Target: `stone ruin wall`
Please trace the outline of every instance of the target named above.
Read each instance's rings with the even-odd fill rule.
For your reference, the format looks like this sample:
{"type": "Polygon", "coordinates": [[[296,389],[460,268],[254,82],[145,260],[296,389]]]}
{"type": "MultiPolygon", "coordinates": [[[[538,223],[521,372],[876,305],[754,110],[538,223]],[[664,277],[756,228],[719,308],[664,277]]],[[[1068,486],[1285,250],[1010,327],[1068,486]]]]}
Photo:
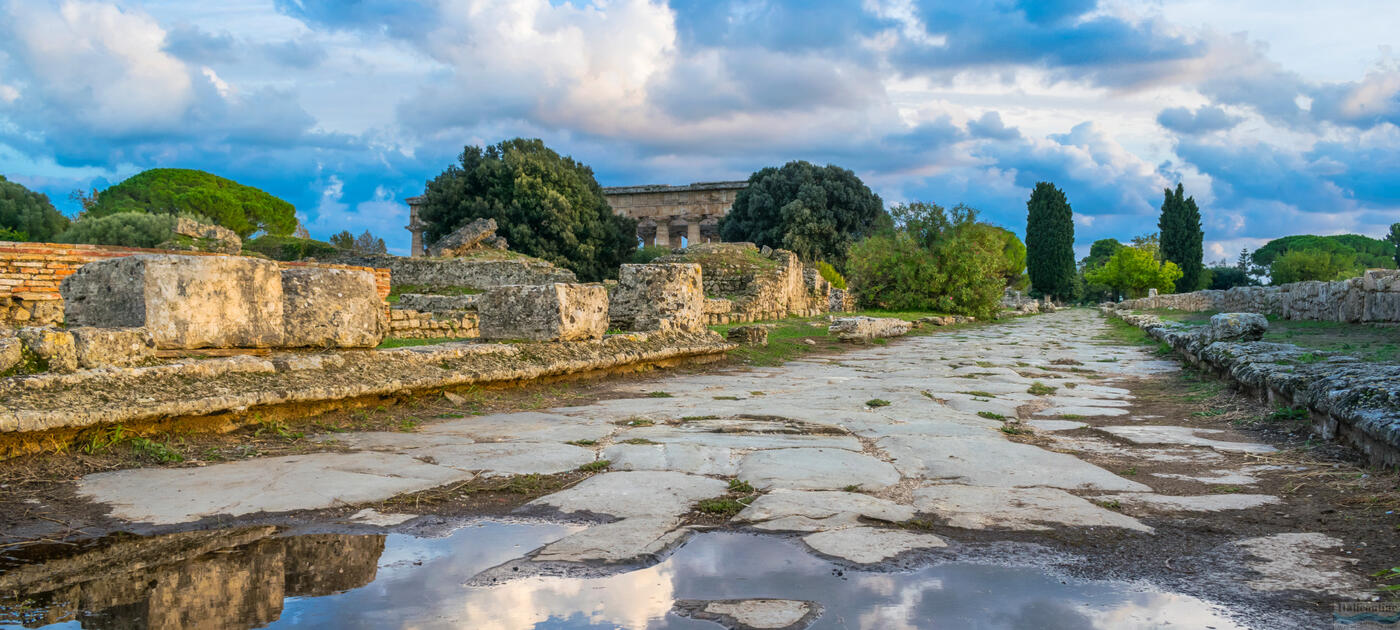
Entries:
{"type": "Polygon", "coordinates": [[[517,284],[534,285],[556,283],[576,283],[577,279],[572,271],[557,267],[545,261],[521,259],[513,260],[475,260],[468,258],[413,258],[388,255],[371,255],[367,256],[337,256],[333,262],[356,266],[388,269],[393,286],[460,287],[484,289],[517,284]]]}
{"type": "Polygon", "coordinates": [[[1283,319],[1343,322],[1400,322],[1400,270],[1377,269],[1368,271],[1361,277],[1331,282],[1312,281],[1265,287],[1238,287],[1227,290],[1209,290],[1186,293],[1151,296],[1122,302],[1121,306],[1132,309],[1168,309],[1190,311],[1247,312],[1276,316],[1283,319]]]}
{"type": "Polygon", "coordinates": [[[760,249],[751,243],[710,243],[687,248],[679,253],[655,259],[655,263],[699,262],[702,267],[705,300],[704,312],[707,324],[714,325],[780,319],[792,316],[810,317],[833,311],[849,311],[855,309],[854,298],[848,291],[833,289],[814,267],[806,265],[792,251],[760,249]],[[755,264],[747,260],[756,255],[771,261],[773,265],[755,264]]]}
{"type": "MultiPolygon", "coordinates": [[[[221,255],[212,253],[90,245],[18,242],[14,243],[0,243],[0,329],[24,326],[46,326],[62,323],[64,307],[59,290],[61,282],[87,263],[142,254],[221,255]]],[[[373,273],[381,300],[390,293],[390,270],[386,268],[310,262],[276,262],[283,269],[306,267],[361,270],[373,273]]]]}

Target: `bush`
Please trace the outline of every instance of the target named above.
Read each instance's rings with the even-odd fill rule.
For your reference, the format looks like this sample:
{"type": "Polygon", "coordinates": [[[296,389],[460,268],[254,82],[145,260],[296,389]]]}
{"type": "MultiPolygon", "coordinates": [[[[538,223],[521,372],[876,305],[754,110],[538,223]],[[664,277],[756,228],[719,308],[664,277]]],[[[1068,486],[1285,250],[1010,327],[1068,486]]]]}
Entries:
{"type": "Polygon", "coordinates": [[[1182,277],[1182,271],[1175,263],[1158,261],[1152,248],[1129,246],[1118,249],[1101,268],[1085,273],[1087,282],[1106,285],[1118,292],[1133,298],[1145,296],[1150,288],[1155,288],[1162,293],[1169,293],[1174,290],[1176,281],[1182,277]]]}
{"type": "Polygon", "coordinates": [[[1233,266],[1218,266],[1207,269],[1208,288],[1212,290],[1224,290],[1244,286],[1256,286],[1260,284],[1244,270],[1233,266]]]}
{"type": "Polygon", "coordinates": [[[862,240],[851,248],[847,265],[850,284],[855,287],[862,303],[870,307],[906,311],[934,311],[964,314],[986,318],[996,315],[1005,284],[1003,273],[1007,265],[1002,238],[987,226],[976,222],[977,210],[959,205],[950,214],[937,204],[917,203],[897,206],[892,211],[900,226],[895,230],[862,240]]]}
{"type": "Polygon", "coordinates": [[[69,226],[69,220],[56,210],[45,195],[31,191],[18,183],[11,182],[0,175],[0,240],[22,241],[24,240],[51,241],[69,226]]]}
{"type": "Polygon", "coordinates": [[[153,248],[174,238],[175,216],[140,212],[124,212],[103,216],[87,217],[75,222],[57,238],[57,242],[148,248],[153,248]]]}
{"type": "Polygon", "coordinates": [[[816,267],[820,275],[833,287],[837,289],[847,289],[846,279],[830,264],[823,261],[817,261],[816,267]]]}
{"type": "Polygon", "coordinates": [[[1292,249],[1284,252],[1273,260],[1270,270],[1271,283],[1277,285],[1303,281],[1330,281],[1361,275],[1362,268],[1357,262],[1354,254],[1341,251],[1327,251],[1319,249],[1292,249]]]}
{"type": "Polygon", "coordinates": [[[654,246],[642,247],[633,252],[627,261],[632,264],[647,264],[662,256],[670,255],[673,251],[669,248],[664,246],[654,246]]]}
{"type": "Polygon", "coordinates": [[[295,209],[291,204],[268,193],[203,171],[183,169],[151,169],[138,174],[99,193],[93,206],[85,212],[87,217],[103,217],[121,213],[137,212],[164,215],[195,214],[207,217],[211,223],[231,229],[244,239],[259,231],[274,235],[288,235],[297,227],[295,209]]]}
{"type": "Polygon", "coordinates": [[[339,249],[328,243],[307,238],[288,236],[265,235],[243,242],[243,249],[261,254],[275,260],[284,261],[293,261],[309,258],[323,258],[339,253],[339,249]]]}

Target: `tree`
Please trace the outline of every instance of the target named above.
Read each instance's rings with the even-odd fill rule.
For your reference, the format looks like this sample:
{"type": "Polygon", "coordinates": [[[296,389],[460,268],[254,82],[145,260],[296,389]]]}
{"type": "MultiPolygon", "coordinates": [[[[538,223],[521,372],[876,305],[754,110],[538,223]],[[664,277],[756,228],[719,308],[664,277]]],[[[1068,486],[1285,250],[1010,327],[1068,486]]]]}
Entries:
{"type": "Polygon", "coordinates": [[[748,186],[739,192],[730,210],[719,222],[720,237],[726,241],[749,241],[761,246],[789,249],[806,261],[825,260],[840,270],[844,268],[848,249],[856,241],[890,225],[880,197],[871,191],[852,171],[833,165],[819,167],[804,161],[792,161],[779,168],[768,167],[753,173],[748,180],[748,186]]]}
{"type": "Polygon", "coordinates": [[[1091,282],[1106,285],[1131,298],[1142,297],[1152,288],[1164,293],[1173,291],[1177,280],[1182,277],[1182,271],[1171,261],[1158,262],[1150,250],[1139,247],[1123,247],[1116,252],[1102,267],[1086,274],[1086,278],[1091,282]]]}
{"type": "Polygon", "coordinates": [[[636,221],[612,212],[590,168],[546,147],[541,140],[516,138],[488,147],[466,146],[456,163],[428,183],[419,217],[426,224],[429,243],[440,239],[466,223],[479,218],[495,218],[499,231],[515,250],[573,270],[581,279],[592,281],[616,276],[619,267],[636,249],[636,221]]]}
{"type": "Polygon", "coordinates": [[[1100,239],[1091,244],[1089,255],[1080,261],[1076,280],[1081,298],[1091,302],[1096,302],[1112,299],[1116,294],[1113,288],[1105,284],[1088,281],[1087,274],[1100,268],[1110,260],[1114,254],[1125,246],[1116,239],[1100,239]]]}
{"type": "Polygon", "coordinates": [[[1303,281],[1331,281],[1358,275],[1361,270],[1357,264],[1355,255],[1351,253],[1316,249],[1290,249],[1275,258],[1270,268],[1271,283],[1277,285],[1303,281]]]}
{"type": "Polygon", "coordinates": [[[896,227],[859,241],[850,250],[847,275],[850,286],[854,287],[862,303],[876,308],[948,312],[991,318],[997,312],[1005,284],[1007,262],[1004,240],[993,227],[977,222],[977,211],[962,204],[948,211],[936,204],[916,202],[891,208],[896,227]]]}
{"type": "Polygon", "coordinates": [[[1028,210],[1026,239],[1027,255],[1027,268],[1032,289],[1040,294],[1062,299],[1070,297],[1073,293],[1075,278],[1075,265],[1073,249],[1074,233],[1071,207],[1062,191],[1049,182],[1038,182],[1027,203],[1028,210]]]}
{"type": "Polygon", "coordinates": [[[1396,246],[1387,240],[1376,239],[1356,234],[1343,234],[1327,236],[1301,235],[1288,236],[1272,240],[1256,250],[1251,257],[1254,263],[1261,268],[1270,268],[1278,257],[1289,251],[1306,249],[1326,252],[1335,256],[1351,257],[1358,268],[1388,268],[1395,265],[1396,246]]]}
{"type": "Polygon", "coordinates": [[[1115,239],[1100,239],[1091,244],[1090,250],[1088,256],[1082,261],[1086,269],[1096,269],[1104,264],[1120,249],[1124,247],[1122,243],[1115,239]]]}
{"type": "Polygon", "coordinates": [[[202,171],[185,169],[150,169],[98,193],[96,201],[85,213],[85,217],[98,218],[125,212],[139,212],[168,215],[188,214],[203,217],[216,224],[231,229],[244,239],[258,233],[282,236],[291,234],[297,226],[294,207],[289,203],[259,189],[202,171]]]}
{"type": "Polygon", "coordinates": [[[9,236],[0,240],[41,241],[51,241],[68,227],[70,221],[56,210],[46,195],[34,192],[19,184],[0,176],[0,232],[6,232],[9,236]]]}
{"type": "Polygon", "coordinates": [[[1203,236],[1200,213],[1194,198],[1184,196],[1184,185],[1179,182],[1174,193],[1170,188],[1165,190],[1158,225],[1160,231],[1161,259],[1175,263],[1184,274],[1176,286],[1183,292],[1198,290],[1203,284],[1203,236]]]}
{"type": "Polygon", "coordinates": [[[98,217],[89,216],[75,222],[57,238],[58,242],[150,248],[156,247],[173,239],[176,219],[174,215],[139,212],[122,212],[98,217]]]}
{"type": "Polygon", "coordinates": [[[1388,235],[1385,240],[1392,244],[1395,249],[1394,258],[1397,268],[1400,268],[1400,223],[1395,223],[1390,226],[1388,235]]]}
{"type": "Polygon", "coordinates": [[[1003,266],[1001,275],[1007,287],[1017,290],[1024,290],[1028,282],[1025,272],[1026,268],[1026,246],[1014,232],[1002,227],[989,225],[984,223],[978,228],[991,231],[992,235],[1002,242],[1003,266]]]}
{"type": "Polygon", "coordinates": [[[358,237],[354,236],[351,232],[345,230],[330,237],[328,242],[338,249],[360,255],[387,254],[387,247],[383,239],[375,238],[368,229],[358,237]]]}
{"type": "Polygon", "coordinates": [[[347,230],[345,230],[331,236],[328,241],[331,245],[339,249],[349,251],[353,249],[355,244],[355,238],[353,234],[347,230]]]}
{"type": "Polygon", "coordinates": [[[1243,286],[1256,286],[1260,283],[1247,272],[1237,266],[1219,265],[1207,269],[1207,274],[1209,281],[1207,288],[1213,290],[1223,290],[1243,286]]]}

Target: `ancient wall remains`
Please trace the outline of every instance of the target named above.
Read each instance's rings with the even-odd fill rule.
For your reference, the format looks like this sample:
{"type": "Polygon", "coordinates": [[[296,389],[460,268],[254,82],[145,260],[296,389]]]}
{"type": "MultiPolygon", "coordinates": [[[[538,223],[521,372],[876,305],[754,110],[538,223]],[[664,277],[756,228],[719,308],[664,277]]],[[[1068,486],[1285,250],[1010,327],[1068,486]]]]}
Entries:
{"type": "Polygon", "coordinates": [[[465,287],[484,289],[510,285],[534,285],[578,282],[572,271],[557,267],[548,262],[520,255],[504,255],[509,257],[496,259],[403,257],[388,255],[371,255],[367,256],[338,256],[333,262],[349,265],[388,269],[394,287],[409,286],[432,288],[465,287]]]}
{"type": "Polygon", "coordinates": [[[1150,309],[1157,308],[1190,311],[1248,312],[1271,315],[1285,319],[1344,322],[1400,322],[1400,270],[1374,268],[1360,277],[1332,282],[1309,281],[1269,287],[1238,287],[1223,291],[1215,290],[1153,296],[1121,302],[1122,307],[1133,309],[1150,309]]]}
{"type": "Polygon", "coordinates": [[[779,319],[791,316],[814,316],[827,312],[832,306],[830,285],[815,269],[802,263],[794,253],[784,250],[759,249],[753,243],[706,243],[687,248],[681,252],[656,259],[656,263],[697,263],[701,265],[704,294],[708,298],[704,307],[707,324],[721,324],[779,319]],[[729,301],[727,309],[719,300],[729,301]]]}
{"type": "Polygon", "coordinates": [[[479,337],[478,315],[474,310],[458,310],[450,311],[428,310],[423,311],[397,306],[389,310],[389,337],[411,339],[466,339],[479,337]]]}
{"type": "Polygon", "coordinates": [[[718,221],[728,212],[740,190],[748,185],[746,181],[704,182],[681,186],[652,185],[603,188],[605,197],[615,212],[638,220],[637,235],[643,244],[648,246],[681,247],[683,237],[687,246],[720,240],[718,233],[718,221]]]}
{"type": "MultiPolygon", "coordinates": [[[[152,253],[173,253],[163,250],[106,246],[23,242],[0,244],[0,327],[55,325],[63,321],[63,304],[59,289],[61,282],[83,265],[100,260],[152,253]]],[[[382,299],[390,292],[390,269],[308,262],[277,262],[281,268],[311,267],[365,270],[375,274],[376,287],[382,299]]],[[[212,253],[190,252],[174,252],[183,255],[220,255],[212,253]]]]}

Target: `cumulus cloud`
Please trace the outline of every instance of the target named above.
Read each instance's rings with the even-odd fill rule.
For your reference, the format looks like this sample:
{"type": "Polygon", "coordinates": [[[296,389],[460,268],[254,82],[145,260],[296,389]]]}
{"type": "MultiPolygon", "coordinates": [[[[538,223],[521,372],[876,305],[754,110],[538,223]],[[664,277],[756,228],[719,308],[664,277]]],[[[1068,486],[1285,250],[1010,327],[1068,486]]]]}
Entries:
{"type": "Polygon", "coordinates": [[[1230,114],[1221,108],[1212,106],[1199,108],[1195,112],[1183,107],[1168,108],[1161,111],[1156,119],[1158,123],[1169,130],[1188,135],[1197,135],[1230,129],[1242,121],[1242,117],[1230,114]]]}

